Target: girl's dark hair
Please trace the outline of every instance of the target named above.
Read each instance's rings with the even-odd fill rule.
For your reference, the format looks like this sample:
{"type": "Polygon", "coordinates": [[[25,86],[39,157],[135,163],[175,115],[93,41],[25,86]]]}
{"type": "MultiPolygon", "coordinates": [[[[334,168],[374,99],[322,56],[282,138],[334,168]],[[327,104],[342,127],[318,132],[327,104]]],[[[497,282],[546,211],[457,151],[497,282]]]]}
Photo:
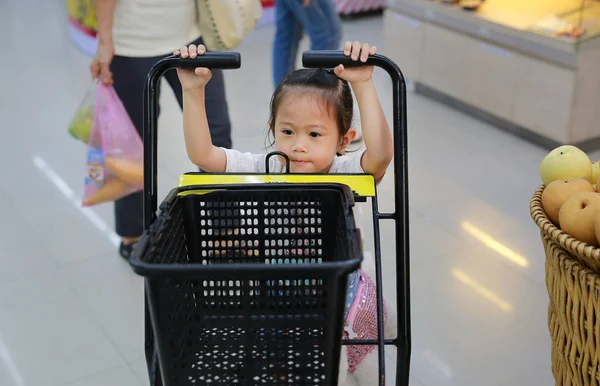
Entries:
{"type": "Polygon", "coordinates": [[[282,100],[290,91],[313,94],[317,97],[322,99],[327,105],[328,111],[333,112],[338,128],[340,135],[344,136],[350,129],[353,117],[353,98],[348,82],[338,77],[332,70],[318,69],[301,69],[293,72],[283,79],[274,92],[270,104],[270,110],[269,131],[273,136],[278,108],[282,100]]]}

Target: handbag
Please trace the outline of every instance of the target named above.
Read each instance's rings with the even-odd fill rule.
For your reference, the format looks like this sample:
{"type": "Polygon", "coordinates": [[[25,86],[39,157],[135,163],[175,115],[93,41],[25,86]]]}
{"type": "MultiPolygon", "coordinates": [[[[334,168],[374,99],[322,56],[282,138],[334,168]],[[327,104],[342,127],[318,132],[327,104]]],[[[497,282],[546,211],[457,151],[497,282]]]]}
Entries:
{"type": "Polygon", "coordinates": [[[207,49],[211,51],[223,51],[230,50],[238,46],[243,40],[255,27],[262,14],[262,5],[260,0],[196,0],[196,5],[197,19],[202,38],[207,49]]]}

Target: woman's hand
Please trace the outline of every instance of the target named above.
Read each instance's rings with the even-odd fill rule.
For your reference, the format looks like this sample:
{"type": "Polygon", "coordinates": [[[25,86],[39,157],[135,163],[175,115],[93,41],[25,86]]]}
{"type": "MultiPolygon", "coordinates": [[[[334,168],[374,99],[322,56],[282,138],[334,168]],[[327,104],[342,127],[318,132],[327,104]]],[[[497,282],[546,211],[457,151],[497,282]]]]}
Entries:
{"type": "MultiPolygon", "coordinates": [[[[347,68],[340,64],[334,70],[335,74],[339,77],[349,82],[354,85],[372,80],[373,66],[363,66],[347,68]]],[[[359,60],[364,63],[370,55],[374,55],[376,52],[376,46],[371,46],[367,43],[362,44],[356,40],[354,43],[346,41],[344,45],[344,52],[345,56],[350,56],[352,60],[356,61],[359,60]]]]}
{"type": "Polygon", "coordinates": [[[112,74],[110,70],[110,65],[114,56],[114,46],[112,42],[106,42],[99,39],[96,53],[90,66],[91,75],[93,80],[100,78],[103,84],[108,85],[112,85],[113,81],[112,74]]]}
{"type": "MultiPolygon", "coordinates": [[[[211,79],[212,75],[211,71],[207,68],[201,67],[197,67],[193,69],[177,68],[178,76],[182,86],[183,90],[190,90],[203,88],[208,82],[211,79]]],[[[199,56],[203,55],[206,51],[205,46],[201,44],[197,46],[191,43],[189,46],[185,46],[180,49],[175,51],[174,55],[179,56],[184,59],[188,58],[195,59],[199,56]]]]}

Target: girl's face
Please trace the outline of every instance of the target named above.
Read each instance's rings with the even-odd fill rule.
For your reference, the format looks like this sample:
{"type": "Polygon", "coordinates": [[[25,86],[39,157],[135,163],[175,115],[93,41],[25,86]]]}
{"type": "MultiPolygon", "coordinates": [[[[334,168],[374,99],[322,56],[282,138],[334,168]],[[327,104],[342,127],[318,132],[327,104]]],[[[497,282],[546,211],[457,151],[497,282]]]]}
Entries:
{"type": "Polygon", "coordinates": [[[357,133],[351,128],[345,136],[341,137],[335,118],[324,103],[320,102],[317,96],[305,93],[301,94],[292,91],[281,100],[276,113],[274,130],[274,146],[276,150],[284,153],[290,158],[290,172],[295,173],[328,173],[337,153],[342,153],[357,133]]]}

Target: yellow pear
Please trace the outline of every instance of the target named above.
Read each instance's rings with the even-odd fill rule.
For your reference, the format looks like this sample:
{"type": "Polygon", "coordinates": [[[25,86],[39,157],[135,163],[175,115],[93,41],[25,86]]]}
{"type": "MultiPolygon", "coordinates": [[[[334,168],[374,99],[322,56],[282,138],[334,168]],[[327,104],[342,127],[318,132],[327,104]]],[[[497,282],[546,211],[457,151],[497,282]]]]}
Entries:
{"type": "Polygon", "coordinates": [[[573,195],[564,203],[559,212],[559,218],[560,228],[566,233],[578,240],[594,246],[600,245],[596,237],[595,226],[596,219],[600,212],[600,193],[594,192],[581,192],[573,195]]]}
{"type": "Polygon", "coordinates": [[[595,185],[600,177],[600,161],[598,161],[592,164],[592,176],[590,182],[595,185]]]}
{"type": "Polygon", "coordinates": [[[583,178],[591,182],[592,174],[592,163],[587,154],[575,146],[569,145],[564,145],[554,149],[545,156],[540,165],[540,176],[544,184],[548,185],[551,181],[575,178],[583,178]]]}
{"type": "Polygon", "coordinates": [[[595,224],[595,233],[598,244],[600,244],[600,213],[596,215],[595,224]]]}
{"type": "Polygon", "coordinates": [[[585,179],[581,178],[575,178],[577,179],[559,180],[553,181],[545,187],[542,196],[542,203],[544,210],[549,218],[555,225],[559,226],[559,212],[564,203],[573,195],[580,192],[595,192],[595,190],[591,183],[585,179]]]}

